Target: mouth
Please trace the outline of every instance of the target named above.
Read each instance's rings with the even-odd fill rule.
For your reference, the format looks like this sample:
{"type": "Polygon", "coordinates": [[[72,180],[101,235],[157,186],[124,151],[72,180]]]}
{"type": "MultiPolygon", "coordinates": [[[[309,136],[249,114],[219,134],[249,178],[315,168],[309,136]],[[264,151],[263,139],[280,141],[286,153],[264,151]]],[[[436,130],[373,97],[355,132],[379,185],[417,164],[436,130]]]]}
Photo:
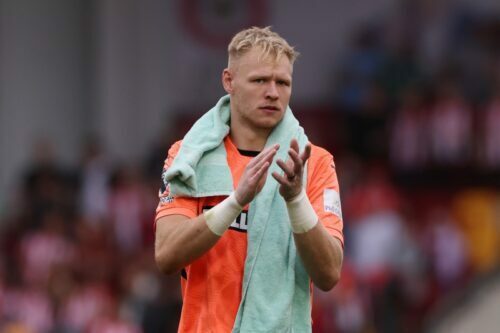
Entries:
{"type": "Polygon", "coordinates": [[[278,112],[281,110],[279,107],[272,105],[266,105],[259,107],[260,110],[271,113],[278,112]]]}

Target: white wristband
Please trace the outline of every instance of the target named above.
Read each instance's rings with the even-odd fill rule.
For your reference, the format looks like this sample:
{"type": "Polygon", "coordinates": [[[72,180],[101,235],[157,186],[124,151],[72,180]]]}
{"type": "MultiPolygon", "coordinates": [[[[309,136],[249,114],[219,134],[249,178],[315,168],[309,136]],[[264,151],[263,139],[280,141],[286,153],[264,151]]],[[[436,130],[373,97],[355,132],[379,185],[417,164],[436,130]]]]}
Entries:
{"type": "Polygon", "coordinates": [[[233,192],[230,196],[209,210],[203,213],[208,227],[215,235],[221,236],[229,227],[238,216],[241,212],[243,208],[237,201],[233,192]]]}
{"type": "Polygon", "coordinates": [[[312,229],[318,222],[318,218],[308,198],[304,189],[295,197],[289,201],[286,202],[289,218],[290,218],[291,228],[294,233],[304,233],[312,229]]]}

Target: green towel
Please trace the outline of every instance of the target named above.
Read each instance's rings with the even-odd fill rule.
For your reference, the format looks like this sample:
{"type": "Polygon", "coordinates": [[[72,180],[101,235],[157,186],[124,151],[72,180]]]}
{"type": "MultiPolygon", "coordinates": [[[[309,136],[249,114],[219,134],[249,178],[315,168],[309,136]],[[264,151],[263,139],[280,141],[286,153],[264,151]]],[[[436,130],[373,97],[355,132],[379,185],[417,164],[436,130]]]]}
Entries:
{"type": "Polygon", "coordinates": [[[231,172],[227,163],[227,156],[223,142],[229,131],[228,123],[230,118],[229,96],[223,96],[217,104],[197,121],[183,138],[180,149],[174,161],[164,175],[166,181],[170,183],[171,193],[176,196],[201,197],[223,195],[229,195],[233,190],[233,184],[231,172]]]}
{"type": "MultiPolygon", "coordinates": [[[[249,212],[248,245],[244,271],[242,298],[233,329],[233,333],[268,333],[311,332],[311,315],[310,282],[309,277],[296,250],[285,203],[278,191],[278,184],[270,175],[272,171],[283,172],[274,162],[269,171],[269,176],[263,189],[250,205],[249,212]]],[[[228,195],[234,190],[231,173],[227,164],[226,153],[223,141],[229,130],[228,122],[230,117],[229,96],[223,96],[215,106],[196,122],[183,139],[178,155],[165,175],[173,195],[200,197],[220,195],[228,195]]],[[[275,158],[286,160],[291,139],[296,138],[302,151],[309,140],[288,107],[283,119],[272,132],[266,143],[266,147],[279,142],[280,147],[275,158]]]]}

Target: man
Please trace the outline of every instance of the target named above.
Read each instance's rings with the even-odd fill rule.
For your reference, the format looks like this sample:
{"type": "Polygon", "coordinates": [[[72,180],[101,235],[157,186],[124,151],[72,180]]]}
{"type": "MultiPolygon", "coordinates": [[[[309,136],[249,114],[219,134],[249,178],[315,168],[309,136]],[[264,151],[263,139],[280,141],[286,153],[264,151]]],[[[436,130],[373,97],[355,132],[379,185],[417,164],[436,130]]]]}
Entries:
{"type": "MultiPolygon", "coordinates": [[[[155,257],[158,266],[163,273],[172,273],[181,270],[183,303],[179,332],[254,332],[277,331],[277,327],[289,327],[280,331],[310,331],[310,307],[305,316],[307,320],[304,330],[294,323],[285,323],[291,317],[281,313],[297,309],[296,303],[310,303],[310,298],[287,300],[285,310],[281,307],[274,313],[281,299],[272,298],[286,298],[286,294],[299,294],[297,281],[289,283],[292,292],[275,297],[265,290],[265,283],[259,282],[257,287],[251,286],[251,280],[262,281],[263,277],[273,287],[273,281],[288,281],[284,271],[292,271],[292,278],[299,277],[302,266],[307,277],[306,293],[310,296],[310,280],[322,290],[331,290],[339,279],[343,254],[343,240],[338,183],[332,156],[326,151],[306,141],[300,149],[300,137],[295,137],[284,144],[270,142],[278,130],[285,136],[289,129],[283,127],[293,117],[288,107],[291,94],[293,65],[298,54],[285,40],[268,28],[253,28],[239,32],[234,36],[228,48],[229,57],[228,66],[222,73],[222,84],[229,97],[227,101],[230,110],[229,133],[218,145],[224,149],[235,190],[228,196],[207,196],[171,195],[172,170],[182,149],[188,137],[174,144],[169,151],[164,170],[164,185],[160,193],[160,203],[157,209],[155,257]],[[268,240],[258,244],[266,252],[259,255],[262,265],[250,266],[253,262],[247,258],[247,252],[261,250],[250,237],[252,229],[263,223],[261,218],[254,217],[274,213],[282,208],[286,229],[279,229],[277,241],[291,239],[292,246],[284,247],[286,254],[278,253],[276,260],[268,240]],[[272,198],[273,185],[278,189],[277,200],[260,200],[265,194],[272,198]],[[297,266],[285,261],[297,252],[297,266]],[[265,205],[269,201],[270,212],[254,211],[265,205]],[[259,303],[251,293],[260,293],[264,303],[259,303]],[[278,272],[268,259],[285,268],[278,272]],[[252,315],[245,316],[246,310],[253,307],[252,315]],[[274,158],[284,151],[284,158],[274,158]],[[267,309],[260,311],[261,304],[267,309]]],[[[273,228],[280,225],[275,215],[262,233],[272,233],[273,228]]],[[[202,131],[190,137],[205,136],[210,140],[208,133],[202,131]]],[[[204,144],[205,137],[199,141],[199,146],[204,144]]]]}

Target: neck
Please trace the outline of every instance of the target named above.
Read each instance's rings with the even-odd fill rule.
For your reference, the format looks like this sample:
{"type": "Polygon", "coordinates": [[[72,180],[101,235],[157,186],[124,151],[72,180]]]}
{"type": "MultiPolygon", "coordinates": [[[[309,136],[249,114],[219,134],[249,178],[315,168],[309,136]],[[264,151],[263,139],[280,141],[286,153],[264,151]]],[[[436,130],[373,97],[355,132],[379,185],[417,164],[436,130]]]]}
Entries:
{"type": "Polygon", "coordinates": [[[246,126],[238,126],[235,122],[231,121],[230,128],[230,136],[232,141],[238,149],[253,151],[262,151],[272,130],[273,129],[256,129],[246,126]]]}

